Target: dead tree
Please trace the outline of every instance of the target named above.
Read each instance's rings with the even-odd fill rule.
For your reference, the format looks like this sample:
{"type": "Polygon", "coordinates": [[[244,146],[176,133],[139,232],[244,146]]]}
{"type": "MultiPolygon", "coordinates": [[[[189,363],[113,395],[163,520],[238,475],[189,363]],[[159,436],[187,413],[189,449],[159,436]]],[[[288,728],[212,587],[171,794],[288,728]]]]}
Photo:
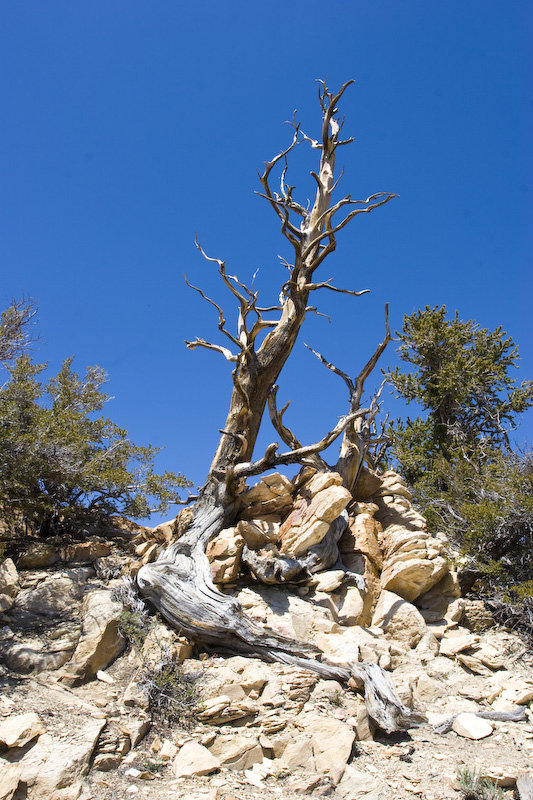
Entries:
{"type": "Polygon", "coordinates": [[[241,653],[303,666],[327,677],[343,680],[354,678],[365,683],[367,702],[373,716],[386,731],[412,725],[412,718],[400,704],[386,675],[372,665],[351,664],[341,667],[327,663],[315,647],[286,639],[274,632],[259,627],[246,617],[236,599],[218,591],[213,584],[205,551],[208,542],[235,519],[238,492],[244,479],[287,464],[311,465],[319,469],[339,471],[347,488],[353,490],[368,449],[378,408],[378,396],[365,408],[360,408],[364,384],[390,338],[387,318],[385,339],[354,381],[318,354],[319,359],[346,382],[350,395],[350,407],[334,428],[314,444],[303,446],[283,422],[284,409],[276,410],[276,381],[293,348],[315,292],[325,290],[357,296],[367,292],[338,288],[329,280],[318,280],[314,274],[336,247],[336,235],[355,218],[389,202],[395,195],[383,191],[359,201],[347,195],[334,203],[336,151],[353,140],[340,138],[343,124],[337,117],[337,104],[352,81],[347,82],[335,96],[322,81],[318,90],[323,122],[320,141],[308,137],[294,120],[292,140],[288,147],[269,162],[260,178],[261,192],[280,220],[282,233],[293,248],[292,263],[285,262],[289,278],[282,284],[278,303],[269,307],[259,306],[258,293],[227,272],[224,261],[208,257],[197,243],[205,259],[218,265],[219,276],[239,305],[237,329],[233,333],[227,326],[223,309],[199,288],[192,286],[218,313],[218,330],[227,338],[227,347],[198,338],[185,344],[190,348],[202,347],[218,352],[233,365],[233,387],[226,422],[205,484],[192,509],[191,522],[185,533],[162,554],[156,563],[143,566],[138,575],[139,588],[169,622],[192,639],[219,652],[241,653]],[[313,205],[303,205],[293,196],[294,188],[287,183],[287,159],[293,148],[304,142],[320,153],[319,170],[311,172],[317,187],[313,205]],[[271,444],[261,458],[253,460],[254,447],[267,402],[274,427],[289,450],[279,454],[279,444],[271,444]],[[343,438],[339,460],[333,467],[327,465],[319,454],[342,434],[343,438]],[[281,168],[279,192],[272,190],[271,177],[276,166],[281,168]]]}

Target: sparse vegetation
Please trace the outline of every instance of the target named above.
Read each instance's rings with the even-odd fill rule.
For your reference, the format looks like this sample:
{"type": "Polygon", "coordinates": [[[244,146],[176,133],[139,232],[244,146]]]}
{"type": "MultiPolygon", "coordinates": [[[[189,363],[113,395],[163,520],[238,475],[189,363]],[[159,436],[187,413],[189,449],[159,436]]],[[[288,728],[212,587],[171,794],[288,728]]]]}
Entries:
{"type": "Polygon", "coordinates": [[[120,630],[135,650],[141,662],[140,670],[137,682],[140,690],[146,693],[152,718],[161,724],[170,725],[177,723],[186,726],[192,722],[199,702],[197,676],[184,673],[182,666],[174,659],[170,645],[153,634],[161,620],[150,616],[142,600],[136,592],[132,581],[125,581],[123,586],[114,591],[115,596],[124,606],[120,621],[120,630]]]}
{"type": "Polygon", "coordinates": [[[462,796],[462,800],[505,800],[506,795],[503,790],[493,783],[490,779],[482,777],[469,767],[466,766],[457,770],[457,778],[462,796]]]}

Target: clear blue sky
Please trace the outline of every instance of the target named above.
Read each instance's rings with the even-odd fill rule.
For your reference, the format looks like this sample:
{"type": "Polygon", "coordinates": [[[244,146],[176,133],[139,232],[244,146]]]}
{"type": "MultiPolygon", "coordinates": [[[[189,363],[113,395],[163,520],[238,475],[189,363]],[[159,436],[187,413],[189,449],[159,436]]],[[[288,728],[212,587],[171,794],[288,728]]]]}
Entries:
{"type": "MultiPolygon", "coordinates": [[[[136,443],[165,446],[157,467],[185,472],[196,484],[203,482],[225,418],[231,385],[229,365],[217,353],[185,350],[183,339],[217,337],[215,312],[184,285],[183,274],[224,303],[230,320],[233,305],[194,246],[195,230],[209,254],[227,259],[228,270],[246,281],[257,268],[265,306],[275,299],[282,274],[276,255],[288,254],[274,214],[254,192],[258,187],[256,170],[288,143],[291,131],[282,125],[296,107],[305,131],[316,136],[320,128],[315,79],[326,77],[334,90],[349,78],[357,79],[342,102],[346,131],[356,142],[341,153],[345,165],[344,192],[363,197],[381,190],[401,195],[382,209],[358,218],[339,238],[338,250],[323,267],[322,276],[350,289],[371,288],[370,294],[358,299],[323,292],[320,308],[333,319],[311,318],[280,382],[279,401],[293,400],[287,421],[304,442],[319,438],[346,409],[345,387],[304,349],[303,340],[355,375],[383,335],[383,305],[390,301],[392,326],[398,330],[404,313],[441,303],[490,329],[500,325],[519,343],[522,359],[518,379],[533,377],[531,256],[533,104],[531,49],[533,6],[530,0],[449,0],[445,3],[411,0],[274,2],[140,0],[5,0],[1,5],[0,57],[1,89],[1,307],[24,292],[38,300],[42,344],[37,356],[57,372],[64,357],[75,354],[78,371],[97,363],[109,372],[110,416],[129,431],[136,443]]],[[[302,149],[288,178],[308,194],[315,153],[302,149]]],[[[517,435],[518,442],[533,441],[533,418],[530,413],[517,435]]],[[[261,445],[274,439],[267,420],[261,445]]],[[[395,363],[392,348],[381,365],[395,363]]]]}

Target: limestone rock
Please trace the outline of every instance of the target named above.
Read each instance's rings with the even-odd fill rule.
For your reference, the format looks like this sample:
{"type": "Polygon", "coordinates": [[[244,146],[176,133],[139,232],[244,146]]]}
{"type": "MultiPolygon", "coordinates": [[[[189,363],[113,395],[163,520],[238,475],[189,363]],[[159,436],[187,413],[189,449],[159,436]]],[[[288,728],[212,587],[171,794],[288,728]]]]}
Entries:
{"type": "Polygon", "coordinates": [[[90,759],[105,721],[101,720],[93,720],[74,733],[68,742],[55,740],[48,734],[41,735],[36,744],[25,756],[21,762],[22,768],[21,781],[27,785],[27,800],[54,800],[62,796],[60,790],[64,790],[68,787],[75,786],[88,771],[90,759]]]}
{"type": "Polygon", "coordinates": [[[34,543],[23,553],[19,557],[17,563],[18,569],[23,570],[28,570],[44,568],[52,565],[56,563],[60,560],[60,554],[57,546],[49,542],[40,541],[34,543]]]}
{"type": "Polygon", "coordinates": [[[90,572],[85,568],[70,569],[44,576],[35,587],[22,589],[16,599],[15,608],[28,613],[36,614],[42,617],[52,618],[61,615],[69,616],[77,607],[83,595],[85,585],[90,572]]]}
{"type": "Polygon", "coordinates": [[[310,641],[313,637],[313,632],[320,627],[330,630],[335,625],[330,609],[318,607],[289,591],[258,585],[253,588],[248,587],[240,591],[237,596],[245,612],[255,621],[264,623],[282,635],[302,641],[310,641]]]}
{"type": "MultiPolygon", "coordinates": [[[[301,556],[312,546],[322,541],[329,529],[330,525],[341,513],[352,499],[350,492],[340,485],[334,484],[321,489],[309,499],[304,497],[296,502],[293,510],[280,528],[280,551],[294,557],[301,556]]],[[[311,491],[310,486],[320,477],[324,475],[329,479],[335,479],[336,473],[318,473],[306,486],[306,490],[311,491]]]]}
{"type": "Polygon", "coordinates": [[[61,554],[63,561],[85,564],[90,563],[96,559],[108,556],[111,552],[111,548],[107,543],[93,540],[69,545],[62,550],[61,554]]]}
{"type": "Polygon", "coordinates": [[[22,771],[22,765],[19,763],[12,763],[0,761],[0,800],[12,800],[14,794],[18,787],[22,771]]]}
{"type": "Polygon", "coordinates": [[[345,532],[339,544],[340,553],[349,548],[355,551],[359,551],[365,555],[371,560],[378,570],[383,569],[383,553],[379,541],[383,531],[381,524],[373,517],[378,508],[375,504],[359,504],[359,508],[363,509],[354,517],[351,517],[348,531],[345,532]]]}
{"type": "Polygon", "coordinates": [[[193,740],[188,740],[181,748],[172,765],[173,772],[176,778],[206,775],[216,771],[220,768],[220,761],[205,747],[198,742],[193,740]]]}
{"type": "Polygon", "coordinates": [[[381,576],[383,588],[398,594],[408,601],[413,601],[421,594],[429,589],[439,581],[449,569],[449,563],[444,557],[438,556],[434,558],[429,558],[427,552],[422,551],[421,557],[397,558],[393,561],[386,564],[381,576]]]}
{"type": "Polygon", "coordinates": [[[233,527],[221,531],[208,545],[206,549],[206,554],[209,561],[210,561],[212,578],[214,583],[230,583],[235,581],[239,572],[241,557],[245,541],[241,534],[237,532],[237,528],[233,527]]]}
{"type": "Polygon", "coordinates": [[[353,490],[353,496],[356,501],[365,501],[377,492],[382,487],[382,478],[371,470],[364,466],[363,466],[360,471],[357,481],[353,490]]]}
{"type": "Polygon", "coordinates": [[[393,483],[394,493],[392,498],[384,496],[379,499],[379,512],[376,516],[383,526],[384,564],[381,579],[383,588],[393,592],[410,602],[432,589],[450,571],[450,565],[444,554],[444,544],[439,538],[430,536],[426,531],[426,522],[422,516],[411,507],[407,494],[403,493],[398,501],[396,494],[397,485],[393,483]]]}
{"type": "Polygon", "coordinates": [[[410,504],[413,499],[412,495],[407,486],[405,479],[400,475],[392,470],[388,470],[380,475],[381,486],[373,493],[375,497],[379,497],[389,495],[395,498],[405,498],[410,504]]]}
{"type": "Polygon", "coordinates": [[[247,546],[252,550],[258,550],[268,544],[277,542],[279,537],[279,532],[281,521],[280,515],[268,515],[261,519],[240,520],[237,525],[237,531],[243,538],[247,546]]]}
{"type": "Polygon", "coordinates": [[[480,633],[488,630],[496,625],[495,621],[492,614],[485,606],[484,600],[469,600],[465,599],[463,605],[463,613],[461,621],[462,625],[474,633],[480,633]]]}
{"type": "Polygon", "coordinates": [[[169,760],[174,759],[178,752],[178,749],[174,743],[167,738],[165,738],[162,744],[161,748],[158,753],[159,758],[163,760],[169,760]]]}
{"type": "Polygon", "coordinates": [[[262,762],[263,758],[263,750],[255,736],[237,734],[233,736],[217,736],[213,744],[209,746],[209,752],[219,760],[221,766],[233,770],[242,770],[251,768],[253,764],[262,762]]]}
{"type": "Polygon", "coordinates": [[[151,727],[151,720],[147,717],[134,717],[121,722],[121,731],[129,737],[131,748],[135,748],[139,743],[148,733],[151,727]]]}
{"type": "Polygon", "coordinates": [[[122,604],[112,599],[111,592],[102,589],[89,592],[84,599],[82,613],[82,635],[71,660],[67,666],[63,680],[70,684],[82,682],[91,678],[99,669],[104,669],[121,653],[125,646],[125,641],[119,630],[119,621],[122,610],[122,604]]]}
{"type": "Polygon", "coordinates": [[[385,797],[382,791],[384,787],[383,782],[374,774],[360,770],[355,769],[352,765],[347,765],[341,781],[335,790],[344,800],[357,800],[358,797],[362,800],[380,800],[381,797],[385,797]]]}
{"type": "Polygon", "coordinates": [[[336,613],[337,621],[340,625],[349,627],[349,626],[361,624],[364,610],[364,593],[356,586],[345,586],[338,592],[333,597],[336,608],[336,613]]]}
{"type": "MultiPolygon", "coordinates": [[[[24,632],[10,633],[5,635],[0,645],[0,653],[9,669],[23,674],[36,673],[46,670],[56,670],[65,664],[71,657],[79,640],[80,626],[72,621],[49,626],[43,633],[24,634],[24,632]]],[[[34,614],[35,626],[38,631],[42,624],[42,619],[34,614]]]]}
{"type": "MultiPolygon", "coordinates": [[[[426,622],[436,622],[445,618],[450,624],[454,616],[453,622],[458,622],[462,614],[462,607],[456,618],[454,617],[457,601],[460,596],[460,589],[457,574],[454,569],[450,569],[431,589],[423,593],[417,598],[416,603],[426,622]]],[[[461,605],[465,602],[461,599],[461,605]]]]}
{"type": "Polygon", "coordinates": [[[129,683],[124,691],[123,700],[124,705],[128,707],[135,707],[143,711],[147,712],[150,706],[150,702],[146,688],[140,683],[137,677],[134,677],[129,683]]]}
{"type": "Polygon", "coordinates": [[[355,735],[353,728],[345,723],[332,717],[310,711],[300,713],[294,722],[297,728],[305,732],[288,745],[283,754],[281,760],[282,764],[290,768],[301,766],[308,771],[312,771],[328,776],[333,784],[337,784],[343,775],[347,763],[350,757],[355,735]]]}
{"type": "Polygon", "coordinates": [[[255,486],[240,495],[240,500],[242,507],[239,518],[249,520],[271,514],[287,513],[292,504],[292,495],[294,491],[294,486],[285,476],[278,474],[264,476],[255,486]]]}
{"type": "Polygon", "coordinates": [[[184,637],[180,637],[176,632],[163,623],[157,623],[152,625],[143,643],[142,650],[147,668],[156,668],[161,662],[171,660],[176,663],[180,664],[187,658],[191,658],[193,650],[192,646],[184,637]]]}
{"type": "Polygon", "coordinates": [[[454,635],[450,632],[441,639],[440,648],[440,655],[451,657],[476,645],[479,641],[479,637],[473,634],[467,632],[463,633],[458,633],[454,635]]]}
{"type": "Polygon", "coordinates": [[[45,733],[46,729],[42,722],[36,713],[32,712],[15,715],[6,718],[0,725],[0,744],[7,748],[22,748],[33,739],[45,733]]]}
{"type": "Polygon", "coordinates": [[[416,607],[392,592],[384,590],[381,594],[372,619],[372,625],[381,628],[388,639],[393,639],[408,648],[414,648],[428,631],[424,619],[416,607]]]}
{"type": "Polygon", "coordinates": [[[330,593],[336,590],[342,583],[345,577],[345,572],[342,570],[329,570],[317,573],[309,580],[309,585],[320,592],[330,593]]]}
{"type": "Polygon", "coordinates": [[[458,715],[453,722],[452,729],[459,735],[467,739],[477,740],[488,737],[493,732],[494,726],[489,720],[482,719],[471,713],[466,712],[458,715]]]}
{"type": "Polygon", "coordinates": [[[347,628],[342,628],[335,634],[320,633],[315,636],[315,643],[324,653],[328,659],[335,663],[344,664],[357,661],[366,661],[379,664],[384,669],[390,668],[390,645],[380,629],[369,629],[358,626],[347,628]]]}
{"type": "Polygon", "coordinates": [[[20,588],[18,572],[12,559],[6,558],[0,565],[0,612],[6,611],[11,607],[20,588]]]}

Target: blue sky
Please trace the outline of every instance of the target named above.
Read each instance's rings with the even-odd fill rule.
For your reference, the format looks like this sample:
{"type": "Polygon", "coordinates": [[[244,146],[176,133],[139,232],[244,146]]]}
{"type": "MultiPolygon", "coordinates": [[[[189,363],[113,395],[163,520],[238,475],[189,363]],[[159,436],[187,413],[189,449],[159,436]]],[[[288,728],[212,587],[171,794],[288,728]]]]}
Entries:
{"type": "MultiPolygon", "coordinates": [[[[385,207],[358,218],[339,238],[338,250],[324,265],[321,276],[349,289],[369,288],[371,293],[357,299],[324,292],[319,307],[332,318],[310,318],[280,382],[279,401],[293,400],[286,420],[304,442],[319,438],[346,409],[345,385],[319,365],[303,345],[304,341],[355,375],[383,336],[383,306],[390,302],[392,328],[400,328],[403,315],[426,305],[442,305],[491,329],[501,324],[521,348],[520,380],[533,376],[531,255],[533,88],[530,49],[533,9],[530,1],[457,0],[441,3],[420,0],[324,3],[213,1],[182,2],[7,0],[1,6],[0,57],[1,127],[0,300],[3,307],[23,292],[38,300],[42,343],[38,355],[56,373],[64,357],[75,354],[78,371],[97,363],[109,372],[109,415],[139,443],[165,446],[157,467],[185,472],[196,484],[203,482],[225,418],[231,385],[229,365],[216,353],[186,350],[183,339],[216,338],[215,312],[184,285],[183,274],[225,305],[229,321],[233,304],[193,245],[196,231],[207,253],[227,260],[228,271],[247,281],[255,270],[265,306],[275,300],[283,273],[276,256],[288,253],[274,214],[256,194],[258,169],[289,142],[290,130],[281,124],[297,109],[304,130],[315,137],[320,127],[316,79],[326,77],[332,89],[355,77],[342,105],[346,133],[356,140],[343,151],[343,192],[362,197],[381,190],[401,195],[385,207]]],[[[290,168],[289,180],[308,195],[315,153],[302,147],[290,168]]],[[[530,412],[516,436],[518,442],[533,441],[533,416],[530,412]]],[[[274,439],[267,420],[259,447],[274,439]]],[[[395,363],[392,345],[381,366],[395,363]]]]}

